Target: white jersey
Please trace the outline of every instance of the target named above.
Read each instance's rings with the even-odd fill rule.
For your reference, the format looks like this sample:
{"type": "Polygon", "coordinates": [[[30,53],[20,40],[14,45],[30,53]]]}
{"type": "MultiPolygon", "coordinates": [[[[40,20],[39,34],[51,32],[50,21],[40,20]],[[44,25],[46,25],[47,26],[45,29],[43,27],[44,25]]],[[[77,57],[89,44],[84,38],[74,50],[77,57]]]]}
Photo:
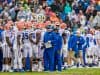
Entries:
{"type": "Polygon", "coordinates": [[[23,56],[26,58],[29,54],[29,57],[32,57],[32,47],[31,43],[29,39],[30,30],[26,30],[22,31],[22,39],[23,43],[22,47],[24,51],[23,52],[23,56]]]}
{"type": "Polygon", "coordinates": [[[89,47],[95,46],[95,39],[94,35],[90,34],[87,34],[87,36],[89,39],[89,47]]]}
{"type": "Polygon", "coordinates": [[[4,44],[7,44],[6,37],[9,37],[11,44],[13,40],[11,39],[13,39],[13,35],[11,31],[9,30],[4,31],[2,33],[2,37],[3,39],[2,40],[4,44]]]}
{"type": "Polygon", "coordinates": [[[32,34],[32,38],[35,42],[36,40],[36,34],[37,32],[41,32],[40,42],[41,41],[43,41],[43,37],[44,37],[45,30],[41,30],[40,29],[33,31],[33,29],[30,33],[32,34]]]}
{"type": "Polygon", "coordinates": [[[36,41],[36,31],[35,30],[31,30],[30,32],[32,35],[32,40],[35,41],[36,41]]]}
{"type": "Polygon", "coordinates": [[[22,39],[24,44],[30,43],[29,42],[29,38],[30,30],[26,30],[22,31],[22,39]]]}
{"type": "Polygon", "coordinates": [[[10,48],[7,43],[6,38],[7,37],[9,37],[10,33],[9,35],[9,31],[3,31],[2,34],[3,40],[2,38],[3,46],[2,44],[3,54],[3,58],[10,57],[11,57],[12,54],[11,53],[10,48]]]}

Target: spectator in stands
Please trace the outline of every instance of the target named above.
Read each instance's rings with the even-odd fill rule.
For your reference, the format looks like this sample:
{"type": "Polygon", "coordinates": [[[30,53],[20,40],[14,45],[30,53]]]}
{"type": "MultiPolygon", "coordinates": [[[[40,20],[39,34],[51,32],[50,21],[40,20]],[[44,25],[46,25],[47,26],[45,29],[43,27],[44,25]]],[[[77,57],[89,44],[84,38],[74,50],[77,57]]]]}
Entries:
{"type": "Polygon", "coordinates": [[[94,19],[93,22],[93,26],[99,26],[100,24],[100,12],[97,12],[97,14],[94,19]]]}
{"type": "Polygon", "coordinates": [[[72,11],[71,7],[67,1],[64,8],[64,10],[65,14],[69,15],[72,11]]]}
{"type": "Polygon", "coordinates": [[[20,7],[20,10],[17,15],[17,20],[22,20],[20,19],[26,20],[26,12],[25,12],[23,7],[20,7]]]}
{"type": "Polygon", "coordinates": [[[84,15],[82,10],[80,10],[78,15],[79,21],[82,26],[85,26],[86,21],[86,17],[84,15]]]}
{"type": "Polygon", "coordinates": [[[48,0],[46,1],[49,6],[53,4],[54,2],[54,0],[48,0]]]}
{"type": "Polygon", "coordinates": [[[15,7],[11,6],[9,10],[9,13],[13,21],[15,21],[16,15],[17,15],[16,10],[16,5],[15,7]]]}
{"type": "Polygon", "coordinates": [[[42,6],[40,5],[36,12],[38,14],[45,14],[45,12],[42,6]]]}

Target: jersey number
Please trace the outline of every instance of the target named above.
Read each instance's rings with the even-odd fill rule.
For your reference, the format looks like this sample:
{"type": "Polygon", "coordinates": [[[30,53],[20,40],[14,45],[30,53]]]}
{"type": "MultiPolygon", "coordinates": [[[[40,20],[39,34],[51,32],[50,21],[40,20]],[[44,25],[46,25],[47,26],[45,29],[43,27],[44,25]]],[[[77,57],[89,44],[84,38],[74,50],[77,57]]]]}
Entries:
{"type": "Polygon", "coordinates": [[[28,33],[23,33],[23,39],[28,39],[28,33]]]}

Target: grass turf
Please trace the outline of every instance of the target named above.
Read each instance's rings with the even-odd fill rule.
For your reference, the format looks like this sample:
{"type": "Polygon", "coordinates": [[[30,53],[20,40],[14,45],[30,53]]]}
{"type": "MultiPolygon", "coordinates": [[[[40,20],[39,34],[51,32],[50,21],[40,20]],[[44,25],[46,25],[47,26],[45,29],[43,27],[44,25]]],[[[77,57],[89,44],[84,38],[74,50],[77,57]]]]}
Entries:
{"type": "Polygon", "coordinates": [[[79,69],[81,68],[77,69],[71,69],[65,70],[61,72],[21,72],[23,73],[17,72],[18,73],[12,72],[13,73],[5,72],[0,72],[0,75],[100,75],[100,68],[87,68],[79,69]]]}

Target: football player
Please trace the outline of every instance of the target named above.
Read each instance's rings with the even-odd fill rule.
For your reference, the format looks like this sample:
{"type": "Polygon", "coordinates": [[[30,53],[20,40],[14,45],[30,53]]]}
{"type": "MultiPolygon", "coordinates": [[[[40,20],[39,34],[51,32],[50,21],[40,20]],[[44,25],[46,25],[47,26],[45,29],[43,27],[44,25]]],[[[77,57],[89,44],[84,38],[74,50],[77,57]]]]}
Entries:
{"type": "Polygon", "coordinates": [[[25,26],[24,29],[22,32],[22,39],[23,49],[22,47],[23,51],[23,66],[25,70],[26,68],[25,67],[26,59],[29,55],[30,61],[30,65],[31,69],[29,70],[32,70],[32,50],[31,43],[29,39],[29,35],[30,31],[27,29],[26,28],[25,26]]]}
{"type": "Polygon", "coordinates": [[[3,34],[3,71],[10,71],[11,67],[10,68],[11,64],[11,57],[12,53],[11,55],[12,51],[11,53],[12,49],[12,44],[10,38],[12,38],[11,33],[11,28],[13,27],[10,27],[10,30],[4,30],[2,34],[3,34]]]}
{"type": "Polygon", "coordinates": [[[87,55],[87,62],[89,66],[90,67],[91,67],[93,63],[94,53],[96,49],[96,40],[94,36],[94,32],[91,28],[89,34],[87,34],[88,38],[88,42],[87,55]]]}

